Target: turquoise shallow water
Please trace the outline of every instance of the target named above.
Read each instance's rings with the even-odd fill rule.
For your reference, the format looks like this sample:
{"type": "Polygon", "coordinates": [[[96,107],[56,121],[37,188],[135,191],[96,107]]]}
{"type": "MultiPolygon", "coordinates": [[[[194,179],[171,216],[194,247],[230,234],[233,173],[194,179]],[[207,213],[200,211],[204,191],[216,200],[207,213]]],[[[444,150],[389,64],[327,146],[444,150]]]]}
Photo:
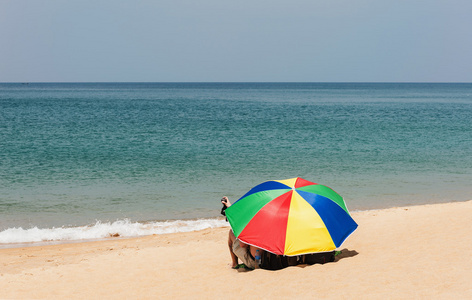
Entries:
{"type": "Polygon", "coordinates": [[[37,83],[33,84],[0,84],[0,230],[15,227],[43,227],[76,226],[127,219],[130,223],[174,219],[214,218],[218,216],[221,196],[226,195],[235,200],[255,185],[266,180],[299,177],[330,186],[344,197],[351,211],[396,206],[472,199],[472,84],[285,83],[37,83]]]}

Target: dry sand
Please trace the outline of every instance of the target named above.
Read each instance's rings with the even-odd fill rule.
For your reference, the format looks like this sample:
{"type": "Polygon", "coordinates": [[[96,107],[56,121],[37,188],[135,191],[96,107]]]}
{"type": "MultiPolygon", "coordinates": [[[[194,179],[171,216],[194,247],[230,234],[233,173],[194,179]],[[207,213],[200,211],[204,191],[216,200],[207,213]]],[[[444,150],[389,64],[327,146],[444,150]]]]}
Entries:
{"type": "Polygon", "coordinates": [[[161,235],[129,239],[112,239],[104,241],[9,249],[0,249],[0,298],[23,299],[27,298],[60,299],[76,298],[87,299],[156,299],[165,297],[206,299],[225,298],[272,298],[371,299],[472,299],[472,201],[397,208],[352,213],[360,227],[342,245],[343,252],[332,264],[291,267],[277,271],[258,270],[252,271],[234,270],[230,268],[230,258],[226,245],[228,228],[211,229],[197,232],[161,235]]]}

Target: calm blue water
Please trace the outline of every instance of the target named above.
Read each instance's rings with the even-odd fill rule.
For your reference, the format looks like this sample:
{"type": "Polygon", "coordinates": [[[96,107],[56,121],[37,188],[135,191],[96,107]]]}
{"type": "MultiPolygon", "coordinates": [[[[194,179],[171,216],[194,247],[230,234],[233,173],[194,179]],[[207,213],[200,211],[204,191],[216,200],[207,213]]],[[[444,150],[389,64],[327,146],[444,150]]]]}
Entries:
{"type": "Polygon", "coordinates": [[[219,215],[221,196],[226,195],[234,201],[255,185],[267,180],[300,177],[330,186],[344,197],[351,211],[405,205],[466,200],[472,199],[472,84],[244,83],[112,83],[0,84],[0,230],[15,227],[27,228],[37,226],[43,228],[84,225],[128,219],[131,223],[175,219],[214,218],[219,215]]]}

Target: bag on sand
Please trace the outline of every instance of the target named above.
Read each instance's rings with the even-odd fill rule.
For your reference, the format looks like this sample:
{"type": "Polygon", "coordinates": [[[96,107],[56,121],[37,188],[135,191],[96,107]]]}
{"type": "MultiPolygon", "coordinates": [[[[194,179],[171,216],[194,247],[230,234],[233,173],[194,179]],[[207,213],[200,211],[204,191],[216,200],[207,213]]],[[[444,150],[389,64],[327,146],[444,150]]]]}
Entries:
{"type": "Polygon", "coordinates": [[[309,254],[302,255],[296,256],[291,257],[282,255],[277,255],[266,251],[265,250],[261,256],[261,261],[260,268],[268,270],[279,270],[285,268],[289,266],[295,266],[299,264],[306,264],[310,265],[317,264],[322,264],[335,261],[335,251],[326,252],[309,254]]]}
{"type": "Polygon", "coordinates": [[[333,262],[335,259],[335,251],[331,251],[329,252],[325,252],[309,254],[302,255],[300,263],[305,264],[312,265],[317,263],[322,264],[329,262],[333,262]]]}
{"type": "Polygon", "coordinates": [[[261,269],[272,270],[279,270],[285,268],[289,266],[288,258],[287,256],[279,255],[274,254],[266,251],[265,250],[261,256],[261,262],[260,267],[261,269]]]}

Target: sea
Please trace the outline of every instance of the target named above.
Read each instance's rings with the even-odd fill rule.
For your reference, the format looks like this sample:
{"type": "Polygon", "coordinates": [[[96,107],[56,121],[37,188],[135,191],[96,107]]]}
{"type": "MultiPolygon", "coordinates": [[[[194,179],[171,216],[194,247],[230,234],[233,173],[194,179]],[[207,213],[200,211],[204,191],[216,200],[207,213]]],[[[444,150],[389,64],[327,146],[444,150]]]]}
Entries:
{"type": "Polygon", "coordinates": [[[472,83],[0,83],[0,248],[41,243],[103,239],[112,236],[126,237],[189,231],[228,226],[220,212],[222,195],[234,202],[254,186],[265,181],[299,177],[331,187],[343,197],[350,211],[372,210],[392,207],[472,200],[472,83]]]}

